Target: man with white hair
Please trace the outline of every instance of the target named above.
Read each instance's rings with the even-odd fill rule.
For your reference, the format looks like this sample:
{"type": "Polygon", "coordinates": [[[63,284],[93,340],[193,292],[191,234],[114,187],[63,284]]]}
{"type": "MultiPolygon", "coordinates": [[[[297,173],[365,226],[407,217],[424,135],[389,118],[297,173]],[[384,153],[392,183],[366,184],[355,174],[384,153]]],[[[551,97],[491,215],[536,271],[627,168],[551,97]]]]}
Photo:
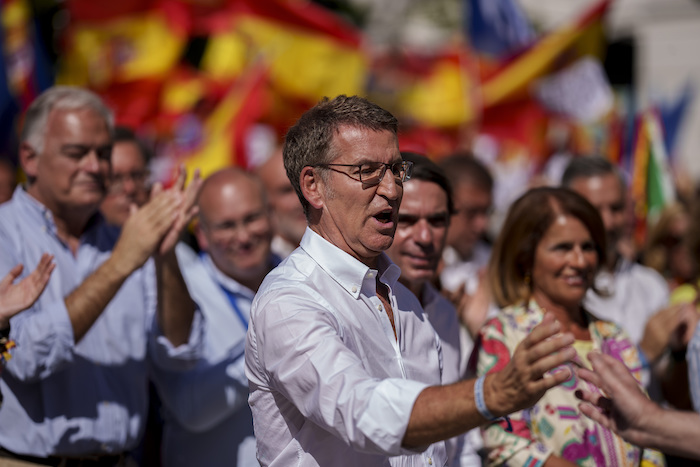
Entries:
{"type": "Polygon", "coordinates": [[[197,338],[201,330],[194,305],[187,295],[173,249],[179,234],[195,211],[191,207],[199,185],[198,178],[184,191],[184,172],[171,190],[155,187],[152,199],[139,210],[134,206],[122,230],[106,224],[98,210],[107,190],[113,130],[112,114],[95,94],[78,87],[53,87],[38,97],[29,107],[21,134],[20,161],[29,181],[26,187],[17,187],[11,200],[0,207],[0,277],[18,263],[33,267],[45,251],[53,255],[57,267],[45,291],[31,309],[11,319],[11,338],[17,342],[17,350],[2,375],[1,389],[6,398],[0,410],[0,457],[19,459],[36,465],[126,466],[129,450],[136,445],[143,432],[147,403],[147,376],[150,365],[186,368],[197,355],[197,338]]]}

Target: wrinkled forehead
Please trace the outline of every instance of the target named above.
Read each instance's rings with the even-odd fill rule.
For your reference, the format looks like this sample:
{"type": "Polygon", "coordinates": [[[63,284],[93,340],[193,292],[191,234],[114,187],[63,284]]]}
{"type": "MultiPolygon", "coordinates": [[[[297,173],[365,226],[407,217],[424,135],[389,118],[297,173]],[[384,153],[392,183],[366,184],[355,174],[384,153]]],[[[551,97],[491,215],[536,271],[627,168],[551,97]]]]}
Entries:
{"type": "Polygon", "coordinates": [[[376,162],[387,163],[402,161],[396,134],[388,130],[375,130],[363,127],[346,125],[341,125],[336,131],[330,143],[329,152],[330,162],[341,162],[353,164],[359,164],[376,162]]]}

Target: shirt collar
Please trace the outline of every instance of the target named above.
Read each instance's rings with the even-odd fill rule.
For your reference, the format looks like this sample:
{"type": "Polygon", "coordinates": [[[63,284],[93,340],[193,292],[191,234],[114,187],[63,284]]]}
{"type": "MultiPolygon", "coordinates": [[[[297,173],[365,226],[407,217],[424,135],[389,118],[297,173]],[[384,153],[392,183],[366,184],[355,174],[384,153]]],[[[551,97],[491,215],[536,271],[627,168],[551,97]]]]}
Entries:
{"type": "Polygon", "coordinates": [[[378,274],[382,282],[393,288],[400,275],[400,269],[388,257],[384,252],[378,257],[378,269],[372,269],[341,249],[329,242],[308,227],[300,243],[300,247],[325,271],[342,287],[357,300],[364,285],[375,291],[376,278],[378,274]]]}
{"type": "MultiPolygon", "coordinates": [[[[23,186],[18,186],[13,195],[13,201],[16,201],[29,219],[41,225],[44,231],[49,232],[57,238],[59,238],[57,234],[57,227],[54,220],[53,213],[42,203],[27,192],[23,186]]],[[[106,224],[101,213],[97,210],[91,217],[86,225],[82,235],[84,236],[87,232],[92,230],[96,226],[106,224]]],[[[117,226],[110,226],[117,232],[117,236],[121,229],[117,226]]]]}
{"type": "Polygon", "coordinates": [[[20,206],[21,211],[25,213],[27,219],[42,226],[41,228],[45,231],[53,233],[55,236],[57,229],[51,211],[39,201],[26,192],[25,188],[21,186],[17,186],[13,195],[13,200],[20,206]]]}
{"type": "MultiPolygon", "coordinates": [[[[217,268],[213,261],[208,253],[201,251],[200,256],[205,267],[217,283],[229,291],[233,293],[246,296],[252,300],[256,292],[241,284],[217,268]]],[[[275,254],[270,254],[269,262],[273,268],[279,264],[280,260],[275,254]]]]}

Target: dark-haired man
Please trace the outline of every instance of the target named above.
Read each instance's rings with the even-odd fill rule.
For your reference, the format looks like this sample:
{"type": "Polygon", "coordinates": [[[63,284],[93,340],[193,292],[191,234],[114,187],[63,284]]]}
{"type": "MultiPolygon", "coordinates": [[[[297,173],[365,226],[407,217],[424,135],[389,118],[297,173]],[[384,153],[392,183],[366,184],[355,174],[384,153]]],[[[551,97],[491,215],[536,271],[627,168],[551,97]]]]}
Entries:
{"type": "MultiPolygon", "coordinates": [[[[431,324],[439,336],[443,358],[441,372],[441,384],[450,384],[459,381],[464,375],[460,360],[467,359],[473,347],[473,342],[461,343],[460,324],[456,308],[433,286],[442,251],[444,247],[453,207],[451,185],[440,167],[428,158],[418,154],[401,152],[403,160],[413,163],[411,178],[404,183],[404,191],[399,213],[397,227],[392,245],[386,252],[389,257],[401,270],[400,281],[418,298],[431,324]]],[[[476,452],[482,444],[479,430],[475,429],[462,436],[449,439],[446,444],[449,461],[451,466],[482,466],[481,458],[476,452]]]]}
{"type": "Polygon", "coordinates": [[[571,376],[567,370],[543,378],[544,373],[573,357],[570,335],[555,335],[559,329],[550,316],[527,338],[505,370],[483,379],[441,386],[439,341],[415,296],[398,281],[400,271],[384,253],[392,244],[405,182],[412,167],[400,157],[397,134],[398,122],[392,114],[362,98],[342,96],[323,100],[304,114],[285,136],[284,166],[302,204],[309,225],[299,247],[266,277],[253,302],[246,344],[246,370],[251,392],[249,402],[253,413],[258,459],[263,466],[317,466],[324,465],[371,466],[446,465],[444,441],[491,419],[532,404],[548,389],[571,376]]]}
{"type": "Polygon", "coordinates": [[[150,156],[148,149],[128,127],[116,127],[114,131],[111,164],[110,184],[105,197],[101,204],[100,209],[107,222],[112,225],[123,226],[130,213],[130,208],[132,204],[139,207],[144,205],[148,199],[149,183],[149,176],[148,163],[150,156]]]}

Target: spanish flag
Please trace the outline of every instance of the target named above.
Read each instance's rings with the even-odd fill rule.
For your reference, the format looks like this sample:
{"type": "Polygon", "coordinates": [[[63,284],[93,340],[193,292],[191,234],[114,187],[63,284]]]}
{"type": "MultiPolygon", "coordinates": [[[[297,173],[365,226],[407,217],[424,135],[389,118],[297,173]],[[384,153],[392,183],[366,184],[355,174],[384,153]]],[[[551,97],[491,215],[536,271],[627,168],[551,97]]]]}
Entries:
{"type": "Polygon", "coordinates": [[[522,98],[534,80],[550,72],[557,66],[564,66],[572,60],[585,55],[601,56],[604,49],[603,27],[602,20],[610,5],[612,0],[601,0],[574,22],[550,33],[540,39],[529,48],[491,70],[484,78],[481,91],[484,108],[490,107],[512,99],[522,98]]]}
{"type": "Polygon", "coordinates": [[[262,60],[268,64],[270,85],[281,95],[294,99],[304,99],[310,103],[315,103],[323,97],[341,94],[361,94],[364,88],[367,70],[367,59],[360,46],[361,38],[360,32],[320,6],[308,1],[274,0],[261,1],[249,0],[234,0],[214,14],[196,20],[195,29],[198,34],[206,34],[209,39],[199,68],[219,80],[232,79],[244,72],[251,62],[262,60]]]}
{"type": "Polygon", "coordinates": [[[268,76],[268,68],[262,65],[257,65],[250,68],[231,87],[229,91],[216,107],[203,124],[200,142],[182,161],[186,165],[187,173],[191,176],[197,168],[203,177],[223,168],[234,165],[247,167],[247,156],[245,146],[245,140],[249,129],[264,114],[266,107],[265,83],[268,76]]]}
{"type": "Polygon", "coordinates": [[[89,87],[98,90],[105,89],[113,83],[123,83],[148,79],[163,79],[180,59],[187,43],[190,26],[186,8],[179,2],[165,1],[155,2],[150,9],[134,12],[129,9],[110,15],[99,15],[96,8],[81,10],[91,2],[73,2],[75,20],[69,26],[65,56],[59,64],[58,83],[89,87]]]}

